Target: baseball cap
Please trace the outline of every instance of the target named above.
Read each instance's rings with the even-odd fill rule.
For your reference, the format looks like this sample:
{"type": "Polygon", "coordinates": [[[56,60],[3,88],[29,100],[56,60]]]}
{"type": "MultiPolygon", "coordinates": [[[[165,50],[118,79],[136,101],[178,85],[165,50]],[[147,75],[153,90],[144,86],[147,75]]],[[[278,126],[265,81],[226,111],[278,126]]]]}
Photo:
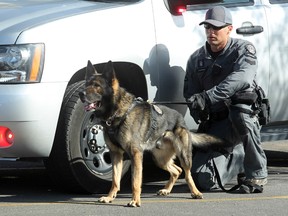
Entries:
{"type": "Polygon", "coordinates": [[[226,25],[228,24],[232,24],[232,17],[230,11],[226,8],[222,6],[215,6],[207,11],[206,13],[205,20],[200,23],[199,25],[206,24],[210,24],[217,27],[221,27],[226,25]]]}

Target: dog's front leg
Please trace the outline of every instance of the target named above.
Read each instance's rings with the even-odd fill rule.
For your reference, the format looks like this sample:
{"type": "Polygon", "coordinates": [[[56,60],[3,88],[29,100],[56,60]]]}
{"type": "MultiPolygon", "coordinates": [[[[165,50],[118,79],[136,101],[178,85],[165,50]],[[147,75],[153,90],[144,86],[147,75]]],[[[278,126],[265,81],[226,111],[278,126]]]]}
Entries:
{"type": "Polygon", "coordinates": [[[123,152],[117,151],[110,151],[110,155],[112,163],[112,185],[110,190],[107,196],[105,196],[101,197],[98,201],[102,203],[110,203],[116,198],[117,194],[117,193],[120,189],[120,185],[122,173],[123,165],[123,152]]]}
{"type": "Polygon", "coordinates": [[[141,205],[141,199],[140,201],[142,183],[143,159],[143,152],[142,152],[138,149],[133,149],[132,152],[132,195],[132,199],[127,205],[130,207],[140,207],[141,205]]]}

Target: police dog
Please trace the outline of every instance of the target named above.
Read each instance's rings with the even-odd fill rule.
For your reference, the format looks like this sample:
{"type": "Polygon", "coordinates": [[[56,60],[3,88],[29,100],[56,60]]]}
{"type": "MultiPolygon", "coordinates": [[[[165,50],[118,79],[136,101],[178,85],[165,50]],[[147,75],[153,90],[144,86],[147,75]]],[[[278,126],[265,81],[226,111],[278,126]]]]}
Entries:
{"type": "Polygon", "coordinates": [[[192,156],[192,142],[198,143],[199,140],[209,142],[211,137],[201,137],[202,135],[191,134],[186,125],[182,115],[178,112],[165,106],[156,106],[144,101],[140,100],[120,86],[115,74],[112,61],[108,62],[101,73],[96,70],[89,60],[86,70],[86,79],[85,90],[79,93],[80,99],[85,105],[86,112],[93,110],[96,116],[102,123],[104,130],[104,139],[110,151],[113,169],[112,186],[108,195],[100,198],[98,202],[105,203],[111,203],[116,197],[117,193],[120,189],[120,184],[124,152],[126,152],[131,159],[132,179],[132,199],[127,205],[131,207],[140,207],[141,203],[140,199],[142,180],[142,166],[143,154],[145,150],[150,151],[154,158],[157,165],[170,173],[170,179],[163,189],[158,191],[158,195],[167,196],[171,191],[174,184],[183,170],[174,163],[175,156],[177,156],[185,173],[185,179],[191,191],[192,198],[199,199],[203,198],[202,193],[197,189],[191,176],[192,156]]]}

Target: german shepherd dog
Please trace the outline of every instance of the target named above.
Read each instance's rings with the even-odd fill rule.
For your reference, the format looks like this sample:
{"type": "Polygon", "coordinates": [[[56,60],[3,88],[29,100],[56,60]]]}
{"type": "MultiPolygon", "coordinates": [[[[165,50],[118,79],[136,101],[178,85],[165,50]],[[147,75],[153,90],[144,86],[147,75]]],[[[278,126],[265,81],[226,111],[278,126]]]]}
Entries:
{"type": "Polygon", "coordinates": [[[117,193],[120,189],[120,184],[124,152],[127,153],[131,160],[132,178],[132,199],[127,205],[131,207],[140,207],[141,203],[140,197],[142,182],[142,163],[144,150],[151,151],[157,165],[170,173],[170,179],[163,189],[158,191],[158,195],[166,196],[170,193],[175,183],[183,170],[174,163],[175,156],[177,156],[185,173],[185,179],[191,191],[192,198],[199,199],[203,198],[202,193],[197,189],[191,176],[192,158],[192,143],[207,142],[213,141],[213,137],[203,134],[191,134],[185,123],[182,115],[178,112],[165,106],[155,106],[148,102],[140,100],[120,86],[115,74],[112,61],[108,62],[101,73],[96,70],[89,60],[86,70],[86,77],[85,90],[79,93],[80,99],[85,105],[86,112],[93,110],[96,116],[101,121],[104,128],[104,138],[110,152],[113,170],[112,185],[109,194],[100,198],[98,202],[105,203],[111,203],[116,197],[117,193]]]}

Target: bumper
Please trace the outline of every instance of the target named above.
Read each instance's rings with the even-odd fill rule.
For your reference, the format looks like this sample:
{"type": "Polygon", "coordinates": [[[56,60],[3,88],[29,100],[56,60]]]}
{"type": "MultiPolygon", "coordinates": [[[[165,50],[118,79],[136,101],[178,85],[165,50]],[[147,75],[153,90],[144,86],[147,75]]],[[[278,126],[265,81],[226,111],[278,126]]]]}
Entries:
{"type": "Polygon", "coordinates": [[[0,149],[0,157],[15,157],[19,158],[28,157],[48,157],[52,147],[63,96],[66,88],[67,83],[39,83],[37,84],[5,85],[0,85],[0,126],[4,126],[10,128],[15,135],[15,140],[12,147],[0,149]]]}

